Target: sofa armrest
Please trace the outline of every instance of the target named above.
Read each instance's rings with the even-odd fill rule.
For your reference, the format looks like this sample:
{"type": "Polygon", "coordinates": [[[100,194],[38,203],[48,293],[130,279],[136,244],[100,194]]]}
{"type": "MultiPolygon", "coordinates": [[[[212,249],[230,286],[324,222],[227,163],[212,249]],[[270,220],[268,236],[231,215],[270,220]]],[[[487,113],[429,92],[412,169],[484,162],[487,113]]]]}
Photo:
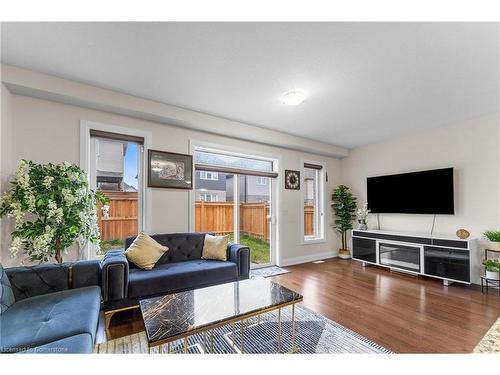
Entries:
{"type": "Polygon", "coordinates": [[[249,277],[250,265],[250,251],[249,247],[243,245],[237,244],[229,244],[227,252],[227,259],[232,262],[237,264],[238,272],[239,279],[245,279],[249,277]]]}
{"type": "Polygon", "coordinates": [[[101,262],[101,286],[104,302],[127,298],[129,266],[127,259],[122,250],[113,250],[107,252],[101,262]]]}

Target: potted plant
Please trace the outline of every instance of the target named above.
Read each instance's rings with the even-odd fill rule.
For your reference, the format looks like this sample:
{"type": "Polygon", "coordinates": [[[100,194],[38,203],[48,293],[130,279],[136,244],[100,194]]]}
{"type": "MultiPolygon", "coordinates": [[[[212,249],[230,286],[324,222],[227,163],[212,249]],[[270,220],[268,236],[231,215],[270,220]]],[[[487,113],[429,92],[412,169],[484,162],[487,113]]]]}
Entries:
{"type": "Polygon", "coordinates": [[[47,262],[50,258],[54,258],[59,263],[63,262],[62,253],[76,242],[83,247],[88,241],[99,244],[99,232],[96,211],[98,203],[107,204],[108,200],[103,194],[89,189],[85,172],[78,167],[65,162],[61,164],[37,164],[30,161],[21,160],[14,178],[11,182],[11,189],[0,199],[0,217],[6,216],[14,218],[15,224],[15,229],[11,234],[11,241],[10,251],[12,256],[16,256],[21,249],[26,253],[31,261],[47,262]]]}
{"type": "Polygon", "coordinates": [[[493,280],[499,280],[500,278],[500,262],[499,262],[495,260],[485,260],[483,264],[484,264],[485,268],[485,274],[486,278],[493,280]]]}
{"type": "Polygon", "coordinates": [[[488,248],[492,250],[495,250],[500,251],[500,232],[499,230],[495,231],[490,230],[485,232],[484,231],[484,236],[489,240],[489,244],[488,248]]]}
{"type": "Polygon", "coordinates": [[[338,256],[343,259],[349,259],[351,255],[347,245],[347,232],[353,228],[353,221],[356,217],[355,213],[357,204],[356,199],[349,190],[349,187],[340,184],[334,191],[332,195],[332,201],[331,206],[334,212],[334,227],[341,236],[341,249],[339,249],[338,256]]]}

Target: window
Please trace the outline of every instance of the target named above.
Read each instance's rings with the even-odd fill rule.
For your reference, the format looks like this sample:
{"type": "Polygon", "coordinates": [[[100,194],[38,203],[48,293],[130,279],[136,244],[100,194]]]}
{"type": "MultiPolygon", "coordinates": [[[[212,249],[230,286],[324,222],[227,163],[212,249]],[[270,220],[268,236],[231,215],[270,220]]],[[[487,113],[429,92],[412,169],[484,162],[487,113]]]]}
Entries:
{"type": "Polygon", "coordinates": [[[304,163],[303,176],[304,180],[303,193],[303,224],[304,242],[322,240],[324,239],[324,205],[323,192],[324,188],[323,167],[320,165],[304,163]]]}
{"type": "Polygon", "coordinates": [[[266,186],[267,184],[267,182],[268,178],[261,176],[257,176],[256,179],[256,184],[262,186],[266,186]]]}
{"type": "Polygon", "coordinates": [[[140,231],[139,216],[142,212],[142,202],[139,196],[141,188],[140,177],[141,175],[143,140],[117,134],[95,131],[90,131],[90,156],[91,160],[89,174],[91,178],[91,186],[105,195],[109,200],[108,209],[99,206],[97,210],[97,216],[100,238],[100,256],[109,250],[122,248],[124,240],[128,237],[136,235],[140,231]]]}
{"type": "Polygon", "coordinates": [[[205,202],[217,202],[218,200],[218,196],[215,194],[205,193],[201,193],[199,196],[199,200],[205,202]]]}
{"type": "Polygon", "coordinates": [[[200,171],[200,179],[205,180],[209,180],[218,181],[219,177],[217,172],[204,171],[200,171]]]}

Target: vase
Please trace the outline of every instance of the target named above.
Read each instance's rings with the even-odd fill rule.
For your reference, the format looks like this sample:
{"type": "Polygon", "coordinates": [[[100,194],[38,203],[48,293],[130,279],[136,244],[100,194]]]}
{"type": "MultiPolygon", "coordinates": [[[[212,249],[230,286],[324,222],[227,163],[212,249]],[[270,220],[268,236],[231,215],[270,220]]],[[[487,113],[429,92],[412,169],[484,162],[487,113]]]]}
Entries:
{"type": "Polygon", "coordinates": [[[368,229],[366,221],[358,220],[358,225],[357,230],[366,230],[368,229]]]}

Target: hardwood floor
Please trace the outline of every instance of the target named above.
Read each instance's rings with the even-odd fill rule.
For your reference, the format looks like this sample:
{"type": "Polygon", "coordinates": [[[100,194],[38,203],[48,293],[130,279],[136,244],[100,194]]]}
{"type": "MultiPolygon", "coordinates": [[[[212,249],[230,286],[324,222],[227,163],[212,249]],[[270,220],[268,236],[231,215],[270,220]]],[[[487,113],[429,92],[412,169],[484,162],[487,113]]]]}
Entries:
{"type": "MultiPolygon", "coordinates": [[[[455,284],[445,288],[439,280],[415,277],[391,272],[385,269],[373,267],[363,268],[358,262],[332,259],[320,264],[309,263],[285,268],[293,272],[275,277],[272,279],[304,295],[305,306],[397,353],[469,353],[500,315],[500,295],[491,289],[489,295],[483,295],[478,287],[455,284]]],[[[110,326],[110,338],[115,338],[144,330],[138,309],[116,314],[110,326]]]]}

